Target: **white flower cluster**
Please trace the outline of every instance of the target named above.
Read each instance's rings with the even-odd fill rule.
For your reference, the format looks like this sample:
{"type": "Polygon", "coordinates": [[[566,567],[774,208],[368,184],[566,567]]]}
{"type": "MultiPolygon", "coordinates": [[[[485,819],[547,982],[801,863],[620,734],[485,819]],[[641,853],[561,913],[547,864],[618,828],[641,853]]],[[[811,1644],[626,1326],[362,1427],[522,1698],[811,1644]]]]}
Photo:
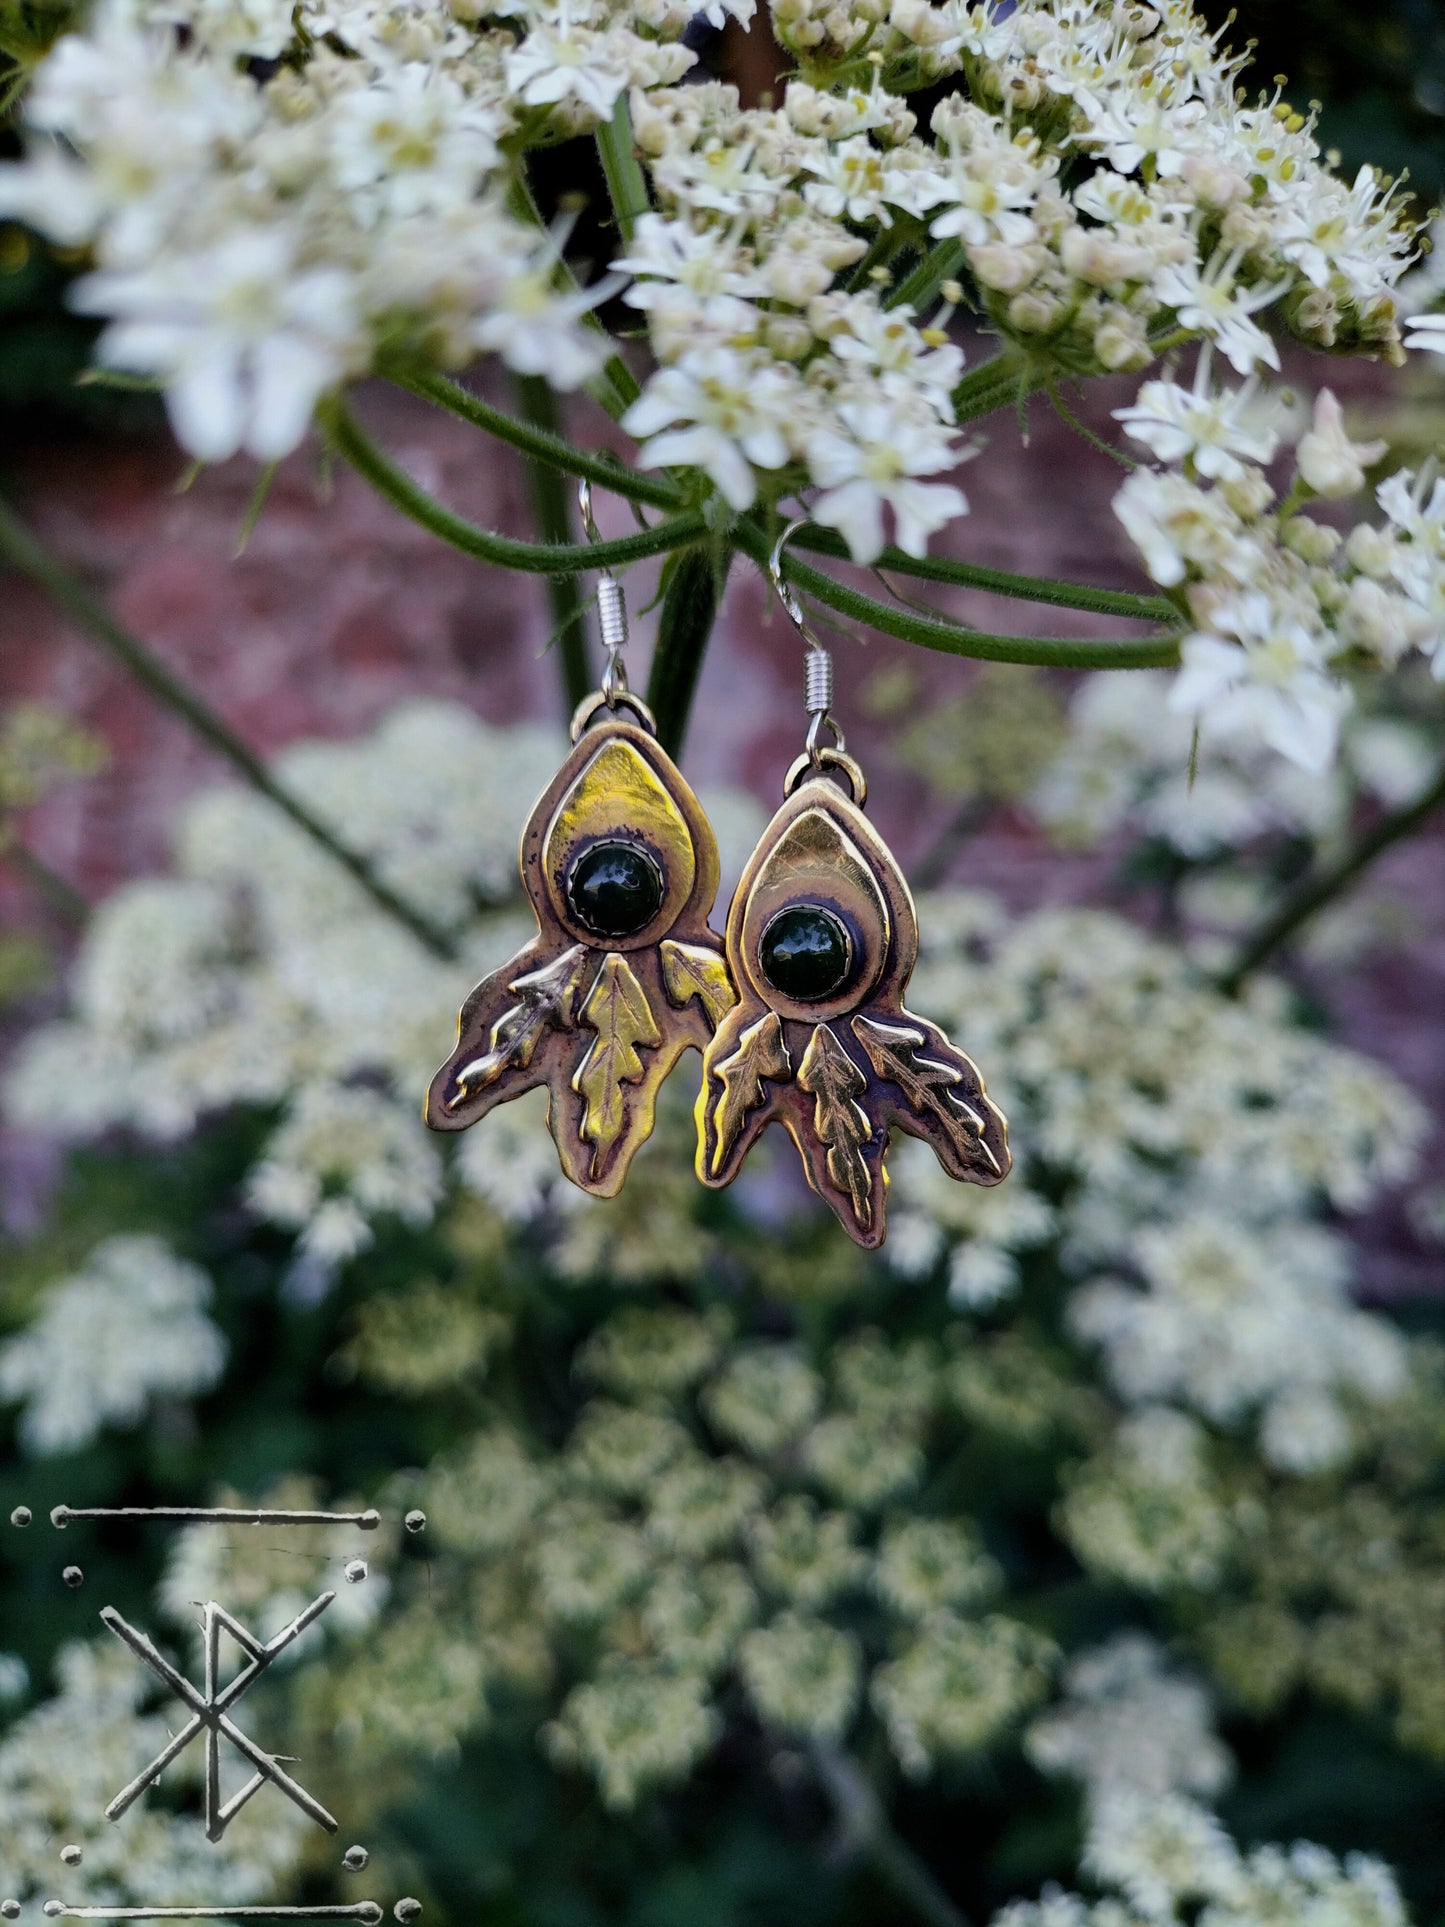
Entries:
{"type": "Polygon", "coordinates": [[[39,1456],[71,1451],[88,1444],[106,1426],[134,1427],[155,1400],[184,1398],[209,1390],[221,1376],[227,1353],[225,1340],[206,1312],[212,1296],[211,1280],[199,1267],[179,1259],[160,1238],[143,1235],[115,1235],[95,1246],[81,1271],[50,1284],[27,1328],[0,1344],[0,1400],[22,1403],[18,1437],[26,1450],[39,1456]]]}
{"type": "Polygon", "coordinates": [[[1123,829],[1165,843],[1186,860],[1212,860],[1274,833],[1327,842],[1346,828],[1359,797],[1393,808],[1407,804],[1424,789],[1435,769],[1435,748],[1422,726],[1356,711],[1344,719],[1338,760],[1332,770],[1316,774],[1272,753],[1256,734],[1211,715],[1208,739],[1191,763],[1193,723],[1168,702],[1169,678],[1160,671],[1092,676],[1081,683],[1071,702],[1068,737],[1041,777],[1030,800],[1031,811],[1060,843],[1091,847],[1123,829]]]}
{"type": "MultiPolygon", "coordinates": [[[[879,553],[887,508],[902,546],[914,552],[967,502],[942,475],[963,459],[953,428],[962,360],[943,330],[962,299],[1039,370],[1081,375],[1146,367],[1164,343],[1205,339],[1243,373],[1279,360],[1260,316],[1320,347],[1400,353],[1394,287],[1416,244],[1391,186],[1369,167],[1347,184],[1325,166],[1308,115],[1237,91],[1240,65],[1185,0],[774,0],[773,28],[801,66],[780,107],[743,112],[730,87],[676,87],[696,57],[680,43],[691,9],[672,0],[305,0],[301,1],[104,0],[44,63],[29,101],[30,157],[0,185],[0,208],[96,255],[77,300],[109,321],[99,351],[107,364],[159,378],[180,440],[208,460],[242,448],[272,460],[296,445],[318,398],[390,354],[455,367],[489,351],[565,390],[601,367],[607,338],[583,322],[625,274],[660,364],[627,419],[649,462],[700,470],[734,510],[805,487],[860,561],[879,553]],[[566,223],[549,233],[527,218],[524,150],[605,123],[640,146],[655,197],[605,277],[580,291],[561,262],[566,223]],[[908,94],[951,79],[922,132],[908,94]]],[[[754,0],[713,0],[707,17],[751,19],[754,0]]]]}
{"type": "Polygon", "coordinates": [[[300,1232],[300,1250],[327,1266],[347,1260],[373,1242],[372,1222],[378,1215],[393,1214],[409,1224],[422,1227],[431,1220],[443,1189],[441,1167],[433,1146],[401,1115],[393,1098],[371,1090],[315,1084],[301,1088],[247,1183],[247,1200],[258,1216],[300,1232]]]}
{"type": "Polygon", "coordinates": [[[1044,1771],[1078,1779],[1085,1787],[1091,1808],[1121,1797],[1142,1796],[1157,1798],[1180,1792],[1207,1798],[1218,1794],[1231,1778],[1233,1761],[1215,1733],[1209,1690],[1196,1678],[1170,1670],[1161,1647],[1145,1634],[1124,1633],[1074,1659],[1063,1674],[1063,1702],[1034,1723],[1026,1735],[1026,1753],[1044,1771]]]}
{"type": "Polygon", "coordinates": [[[1105,1276],[1079,1290],[1069,1309],[1076,1335],[1101,1347],[1110,1379],[1126,1402],[1180,1400],[1222,1426],[1236,1426],[1251,1410],[1262,1409],[1260,1445],[1269,1463],[1303,1473],[1339,1462],[1350,1450],[1350,1426],[1338,1395],[1353,1392],[1379,1402],[1404,1389],[1407,1358],[1404,1342],[1394,1327],[1349,1305],[1349,1259],[1340,1241],[1320,1228],[1296,1223],[1245,1229],[1215,1211],[1139,1229],[1131,1244],[1135,1283],[1105,1276]]]}
{"type": "Polygon", "coordinates": [[[517,1428],[495,1423],[430,1467],[422,1494],[435,1543],[449,1556],[482,1561],[478,1589],[497,1609],[479,1637],[483,1673],[527,1675],[570,1687],[541,1737],[554,1760],[592,1773],[607,1805],[630,1808],[649,1790],[682,1780],[722,1735],[733,1682],[777,1742],[837,1743],[872,1710],[905,1770],[915,1776],[994,1746],[1045,1695],[1056,1655],[1052,1643],[1020,1620],[989,1610],[1003,1578],[966,1517],[917,1515],[907,1507],[957,1414],[935,1345],[925,1340],[896,1345],[866,1329],[833,1345],[824,1371],[796,1343],[750,1338],[728,1344],[730,1320],[666,1306],[630,1306],[596,1328],[577,1358],[578,1376],[597,1385],[560,1454],[538,1457],[517,1428]]]}
{"type": "Polygon", "coordinates": [[[240,7],[211,0],[103,0],[45,61],[27,103],[31,157],[0,186],[0,207],[68,246],[91,246],[98,266],[76,289],[79,306],[108,320],[99,355],[108,366],[159,378],[179,440],[197,457],[216,460],[243,448],[269,462],[297,445],[320,395],[367,370],[381,350],[402,350],[451,367],[495,351],[517,370],[574,389],[602,364],[606,338],[581,326],[599,291],[578,292],[559,265],[565,230],[548,233],[520,207],[511,153],[517,146],[597,126],[628,88],[676,81],[696,57],[678,43],[691,10],[662,0],[571,0],[562,8],[519,0],[503,9],[435,0],[256,0],[240,7]]]}
{"type": "Polygon", "coordinates": [[[908,1146],[895,1159],[894,1265],[918,1272],[947,1257],[955,1303],[987,1305],[1017,1286],[1017,1251],[1055,1241],[1066,1271],[1078,1281],[1067,1314],[1077,1335],[1101,1347],[1109,1380],[1127,1408],[1180,1407],[1228,1430],[1258,1419],[1264,1457],[1282,1470],[1303,1471],[1339,1461],[1350,1450],[1349,1402],[1392,1396],[1404,1382],[1404,1349],[1391,1326],[1350,1306],[1348,1247],[1316,1218],[1320,1196],[1349,1211],[1410,1172],[1425,1124],[1418,1104],[1374,1064],[1281,1024],[1271,988],[1235,1003],[1202,984],[1184,957],[1107,916],[1047,911],[1009,929],[988,901],[952,897],[924,906],[929,945],[915,980],[915,998],[995,1070],[992,1081],[1021,1146],[1010,1208],[987,1213],[908,1146]]]}
{"type": "Polygon", "coordinates": [[[1093,1902],[1050,1885],[1036,1901],[1014,1901],[995,1915],[992,1927],[1169,1927],[1183,1921],[1199,1921],[1203,1927],[1267,1927],[1276,1922],[1351,1923],[1353,1927],[1405,1927],[1408,1917],[1395,1878],[1383,1862],[1363,1854],[1348,1854],[1342,1861],[1323,1848],[1302,1840],[1288,1847],[1265,1845],[1243,1853],[1208,1808],[1183,1794],[1140,1794],[1122,1797],[1092,1827],[1082,1866],[1105,1894],[1093,1902]]]}
{"type": "Polygon", "coordinates": [[[1166,1595],[1216,1589],[1247,1521],[1230,1507],[1211,1466],[1206,1433],[1198,1421],[1171,1407],[1151,1406],[1128,1417],[1102,1451],[1069,1472],[1055,1520],[1062,1535],[1090,1571],[1144,1594],[1166,1595]]]}
{"type": "Polygon", "coordinates": [[[1114,509],[1154,581],[1180,598],[1193,627],[1181,645],[1182,667],[1171,694],[1171,705],[1209,736],[1217,727],[1228,740],[1256,738],[1311,772],[1323,772],[1334,759],[1340,722],[1352,699],[1343,674],[1352,667],[1393,667],[1415,653],[1430,659],[1437,677],[1445,676],[1445,486],[1430,468],[1392,474],[1374,493],[1385,522],[1357,524],[1347,536],[1298,510],[1309,499],[1354,497],[1387,444],[1351,441],[1338,402],[1327,389],[1316,398],[1312,424],[1296,443],[1294,484],[1281,501],[1264,470],[1280,444],[1281,416],[1251,380],[1236,390],[1213,388],[1206,353],[1190,390],[1164,379],[1146,382],[1135,405],[1116,412],[1130,434],[1169,467],[1135,471],[1116,495],[1114,509]]]}
{"type": "Polygon", "coordinates": [[[967,507],[956,486],[924,481],[962,459],[949,434],[961,361],[940,326],[966,292],[999,334],[1048,366],[1078,374],[1145,367],[1165,338],[1202,337],[1243,373],[1279,363],[1276,347],[1255,316],[1267,309],[1318,346],[1369,343],[1398,353],[1393,287],[1414,243],[1388,188],[1367,168],[1349,188],[1325,170],[1309,123],[1277,99],[1248,107],[1235,95],[1238,66],[1188,6],[920,4],[915,0],[776,0],[774,27],[804,68],[778,108],[741,113],[734,90],[716,85],[633,98],[634,121],[662,211],[645,218],[621,268],[639,278],[626,298],[646,312],[660,368],[626,421],[647,443],[644,461],[701,467],[735,510],[804,482],[819,491],[810,514],[842,531],[856,560],[873,560],[883,543],[882,508],[892,509],[900,546],[920,554],[931,531],[967,507]],[[953,74],[962,77],[919,134],[906,91],[953,74]],[[887,263],[933,246],[929,269],[895,283],[887,263]],[[926,328],[913,308],[943,290],[950,305],[926,328]],[[870,87],[845,80],[866,59],[874,73],[870,87]],[[877,236],[862,269],[837,279],[866,253],[861,233],[877,236]]]}
{"type": "MultiPolygon", "coordinates": [[[[178,834],[178,876],[131,883],[102,906],[89,926],[77,965],[72,1019],[33,1033],[20,1052],[6,1088],[7,1113],[19,1124],[79,1142],[120,1127],[163,1139],[183,1136],[204,1114],[236,1103],[285,1107],[247,1186],[256,1214],[297,1232],[302,1255],[322,1271],[366,1247],[378,1218],[427,1223],[442,1196],[443,1156],[418,1117],[416,1098],[455,1034],[456,1010],[476,979],[515,952],[535,926],[517,907],[517,846],[525,804],[555,773],[559,742],[540,725],[492,729],[458,704],[417,700],[398,707],[370,738],[349,744],[300,742],[277,757],[277,774],[344,842],[366,855],[395,892],[459,935],[460,963],[438,963],[323,851],[260,796],[227,787],[203,794],[186,809],[178,834]]],[[[457,1165],[462,1177],[509,1217],[528,1218],[558,1189],[555,1153],[531,1106],[509,1107],[468,1136],[457,1165]],[[526,1150],[526,1181],[512,1160],[526,1150]]],[[[726,834],[725,862],[736,872],[761,823],[752,799],[722,791],[714,817],[726,834]]]]}

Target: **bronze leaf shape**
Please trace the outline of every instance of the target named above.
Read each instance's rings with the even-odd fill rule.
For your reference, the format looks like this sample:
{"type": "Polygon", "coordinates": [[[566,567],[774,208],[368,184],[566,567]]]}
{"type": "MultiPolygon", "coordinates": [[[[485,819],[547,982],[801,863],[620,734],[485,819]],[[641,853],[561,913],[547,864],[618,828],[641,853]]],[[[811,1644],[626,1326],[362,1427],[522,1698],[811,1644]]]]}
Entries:
{"type": "Polygon", "coordinates": [[[691,788],[649,731],[605,709],[601,720],[583,734],[537,802],[522,833],[521,876],[537,920],[538,933],[508,964],[485,977],[461,1011],[457,1046],[431,1082],[425,1105],[426,1123],[440,1131],[463,1130],[497,1106],[541,1085],[549,1090],[548,1121],[566,1177],[596,1196],[616,1196],[635,1152],[653,1130],[658,1090],[685,1050],[706,1046],[718,1018],[735,1000],[719,938],[707,923],[720,875],[715,837],[691,788]]]}
{"type": "Polygon", "coordinates": [[[887,1147],[894,1126],[930,1144],[950,1176],[987,1186],[1001,1182],[1012,1167],[1005,1119],[989,1099],[977,1067],[933,1023],[905,1009],[903,999],[918,953],[917,917],[910,891],[894,856],[840,785],[818,774],[799,785],[778,810],[750,859],[729,909],[725,941],[727,967],[738,996],[704,1050],[702,1087],[696,1107],[698,1177],[712,1188],[731,1183],[755,1139],[773,1121],[780,1122],[798,1147],[809,1182],[860,1246],[877,1247],[886,1235],[887,1147]],[[792,963],[774,938],[791,917],[792,963]]]}

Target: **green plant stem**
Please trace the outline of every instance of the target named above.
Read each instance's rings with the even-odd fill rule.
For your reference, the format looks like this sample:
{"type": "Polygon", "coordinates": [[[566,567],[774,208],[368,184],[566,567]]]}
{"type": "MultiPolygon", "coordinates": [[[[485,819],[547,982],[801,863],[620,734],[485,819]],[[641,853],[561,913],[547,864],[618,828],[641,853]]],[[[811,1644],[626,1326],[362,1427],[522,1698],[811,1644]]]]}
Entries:
{"type": "Polygon", "coordinates": [[[1434,778],[1413,802],[1380,818],[1373,826],[1329,864],[1285,894],[1278,906],[1243,944],[1235,959],[1217,979],[1220,989],[1233,996],[1250,976],[1275,954],[1318,912],[1343,895],[1382,854],[1414,832],[1445,804],[1445,764],[1441,765],[1434,778]]]}
{"type": "Polygon", "coordinates": [[[354,878],[384,912],[406,927],[428,951],[444,961],[454,961],[458,953],[454,937],[396,894],[378,875],[368,858],[344,845],[310,808],[283,786],[239,736],[140,639],[119,623],[82,583],[59,565],[6,505],[0,501],[0,557],[30,578],[60,607],[72,616],[89,638],[105,650],[205,742],[354,878]]]}
{"type": "MultiPolygon", "coordinates": [[[[789,553],[784,558],[784,573],[797,589],[829,609],[918,646],[975,659],[1043,666],[1094,669],[1117,669],[1171,666],[1178,661],[1178,633],[1155,637],[1090,640],[1002,635],[969,629],[943,619],[923,617],[879,601],[835,580],[789,553]]],[[[763,569],[770,548],[762,533],[743,523],[735,533],[740,547],[763,569]]]]}
{"type": "Polygon", "coordinates": [[[835,1808],[842,1851],[866,1858],[875,1870],[929,1927],[969,1927],[967,1917],[944,1892],[924,1863],[893,1829],[885,1808],[862,1766],[850,1755],[839,1749],[817,1746],[812,1755],[816,1773],[835,1808]]]}
{"type": "Polygon", "coordinates": [[[1130,471],[1136,470],[1142,464],[1122,450],[1114,447],[1087,425],[1075,412],[1064,399],[1058,383],[1051,377],[1043,384],[1051,404],[1061,420],[1077,435],[1096,450],[1130,471]]]}
{"type": "Polygon", "coordinates": [[[939,835],[920,858],[910,864],[909,883],[914,895],[931,890],[943,884],[958,850],[983,828],[991,812],[991,805],[986,799],[968,798],[954,810],[939,835]]]}
{"type": "MultiPolygon", "coordinates": [[[[560,437],[503,413],[446,376],[395,371],[389,375],[393,383],[503,440],[529,457],[606,488],[627,499],[667,510],[678,510],[684,499],[675,484],[661,477],[649,477],[581,449],[560,437]]],[[[1008,572],[941,557],[915,558],[890,545],[876,566],[887,571],[1022,599],[1145,621],[1171,621],[1177,613],[1173,604],[1161,596],[1113,590],[1008,572]]],[[[790,546],[847,560],[847,547],[838,532],[811,524],[798,531],[790,546]]]]}
{"type": "Polygon", "coordinates": [[[0,834],[0,860],[8,860],[19,872],[44,904],[67,922],[81,926],[89,919],[91,907],[83,895],[65,878],[13,836],[0,834]]]}
{"type": "Polygon", "coordinates": [[[903,281],[890,292],[883,304],[890,309],[905,305],[918,312],[932,302],[944,281],[956,276],[963,266],[964,254],[962,244],[954,240],[946,240],[928,252],[903,281]]]}
{"type": "MultiPolygon", "coordinates": [[[[553,618],[560,677],[567,714],[571,714],[593,686],[577,574],[549,576],[548,592],[553,618]]],[[[534,457],[526,462],[538,534],[551,546],[570,546],[573,534],[570,504],[563,474],[555,467],[534,457]]],[[[516,377],[516,387],[522,413],[540,432],[556,437],[556,403],[550,386],[539,376],[516,377]]]]}
{"type": "Polygon", "coordinates": [[[657,642],[649,676],[647,701],[655,716],[659,742],[674,758],[679,757],[703,660],[713,626],[726,573],[726,557],[720,563],[709,548],[694,548],[679,556],[671,567],[659,619],[657,642]]]}
{"type": "MultiPolygon", "coordinates": [[[[640,391],[635,378],[616,349],[607,356],[602,375],[585,382],[585,388],[613,419],[619,419],[640,391]]],[[[534,227],[540,234],[550,236],[550,231],[537,206],[521,164],[514,171],[508,195],[509,210],[520,220],[534,227]]],[[[578,290],[580,286],[571,267],[558,252],[555,277],[559,286],[569,292],[578,290]]],[[[579,324],[611,343],[611,337],[595,313],[588,308],[579,318],[579,324]]]]}
{"type": "Polygon", "coordinates": [[[955,419],[960,426],[983,417],[1013,403],[1040,385],[1042,376],[1033,372],[1028,362],[1013,349],[1004,349],[966,374],[953,392],[955,419]]]}
{"type": "Polygon", "coordinates": [[[611,202],[615,222],[622,239],[628,245],[632,244],[638,218],[650,209],[650,199],[646,177],[636,155],[626,93],[618,97],[610,122],[601,123],[596,131],[596,144],[611,202]]]}
{"type": "Polygon", "coordinates": [[[866,290],[872,282],[874,271],[884,266],[902,244],[896,227],[889,229],[880,229],[862,257],[849,270],[846,285],[850,293],[866,290]]]}
{"type": "Polygon", "coordinates": [[[555,433],[541,428],[535,420],[521,421],[490,405],[454,380],[442,375],[392,370],[387,375],[393,383],[506,442],[534,460],[607,489],[627,499],[664,510],[674,510],[682,505],[682,494],[670,480],[639,474],[620,462],[582,450],[555,433]]]}
{"type": "MultiPolygon", "coordinates": [[[[881,571],[977,589],[1014,598],[1144,621],[1173,621],[1179,611],[1164,597],[1108,589],[1013,573],[940,557],[915,558],[890,545],[873,565],[881,571]]],[[[850,552],[838,532],[808,523],[791,538],[789,550],[806,550],[846,561],[850,552]]]]}
{"type": "Polygon", "coordinates": [[[369,439],[339,397],[331,396],[318,406],[317,419],[332,446],[355,470],[398,509],[452,547],[483,561],[529,573],[552,575],[623,565],[680,547],[704,534],[705,524],[701,513],[687,513],[632,535],[594,544],[543,545],[507,537],[478,527],[431,497],[369,439]]]}

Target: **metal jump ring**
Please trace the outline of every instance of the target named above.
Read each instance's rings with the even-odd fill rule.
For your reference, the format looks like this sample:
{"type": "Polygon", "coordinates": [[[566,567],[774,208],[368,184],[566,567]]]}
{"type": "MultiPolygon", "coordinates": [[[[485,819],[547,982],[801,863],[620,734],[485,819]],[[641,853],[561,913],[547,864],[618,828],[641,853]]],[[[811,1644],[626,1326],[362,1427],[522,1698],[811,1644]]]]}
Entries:
{"type": "Polygon", "coordinates": [[[640,696],[625,688],[616,688],[610,697],[601,689],[592,692],[584,698],[575,711],[570,724],[570,739],[575,745],[602,709],[614,714],[619,709],[631,709],[639,724],[649,735],[656,736],[656,723],[654,714],[640,696]]]}
{"type": "Polygon", "coordinates": [[[806,751],[795,759],[784,778],[784,795],[791,798],[805,776],[821,776],[835,771],[846,778],[854,804],[860,809],[865,808],[867,797],[867,780],[857,760],[842,750],[823,746],[814,755],[806,751]]]}

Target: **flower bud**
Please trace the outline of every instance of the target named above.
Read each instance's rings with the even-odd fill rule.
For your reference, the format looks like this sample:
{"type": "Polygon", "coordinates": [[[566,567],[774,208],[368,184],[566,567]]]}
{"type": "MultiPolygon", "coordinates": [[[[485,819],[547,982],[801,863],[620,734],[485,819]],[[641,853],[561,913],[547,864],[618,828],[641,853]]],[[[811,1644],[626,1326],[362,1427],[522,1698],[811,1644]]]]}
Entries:
{"type": "Polygon", "coordinates": [[[1342,408],[1331,391],[1324,389],[1317,396],[1312,429],[1299,441],[1296,463],[1300,477],[1316,494],[1328,498],[1343,498],[1355,494],[1363,487],[1365,468],[1382,457],[1387,450],[1387,442],[1354,443],[1345,433],[1342,408]]]}
{"type": "Polygon", "coordinates": [[[1390,572],[1395,552],[1395,542],[1386,532],[1370,524],[1359,524],[1350,532],[1345,545],[1345,556],[1348,563],[1362,574],[1374,578],[1385,578],[1390,572]]]}
{"type": "Polygon", "coordinates": [[[828,289],[833,279],[833,272],[829,265],[810,252],[779,250],[769,258],[762,270],[771,296],[794,307],[802,307],[828,289]]]}
{"type": "Polygon", "coordinates": [[[1242,173],[1212,154],[1191,155],[1182,165],[1181,178],[1199,206],[1221,212],[1246,199],[1249,193],[1249,183],[1242,173]]]}
{"type": "Polygon", "coordinates": [[[968,262],[976,277],[983,286],[1005,293],[1018,293],[1034,279],[1039,263],[1037,251],[1011,246],[1001,242],[986,242],[970,247],[967,251],[968,262]]]}
{"type": "Polygon", "coordinates": [[[1153,257],[1148,249],[1119,243],[1107,230],[1075,227],[1064,233],[1060,247],[1060,258],[1067,271],[1090,285],[1105,287],[1129,280],[1144,279],[1153,267],[1153,257]]]}
{"type": "Polygon", "coordinates": [[[813,333],[799,315],[774,315],[767,318],[763,333],[765,342],[770,351],[782,361],[799,361],[813,344],[813,333]]]}
{"type": "Polygon", "coordinates": [[[1007,316],[1010,325],[1021,333],[1045,333],[1055,326],[1064,313],[1064,303],[1043,289],[1026,291],[1014,296],[1008,307],[1007,316]]]}
{"type": "Polygon", "coordinates": [[[1242,520],[1249,521],[1264,513],[1274,501],[1274,492],[1264,472],[1257,467],[1245,466],[1242,476],[1221,485],[1221,493],[1228,504],[1242,520]]]}
{"type": "Polygon", "coordinates": [[[1154,357],[1143,321],[1126,310],[1115,308],[1096,330],[1093,340],[1094,353],[1101,366],[1110,372],[1124,372],[1145,368],[1154,357]]]}
{"type": "Polygon", "coordinates": [[[1323,347],[1333,347],[1336,342],[1340,312],[1337,302],[1327,290],[1311,289],[1300,300],[1294,317],[1296,326],[1302,335],[1323,347]]]}
{"type": "Polygon", "coordinates": [[[1412,640],[1407,618],[1417,614],[1405,600],[1365,577],[1359,577],[1349,585],[1338,619],[1339,630],[1347,641],[1387,663],[1396,662],[1412,640]]]}
{"type": "Polygon", "coordinates": [[[1340,545],[1339,531],[1326,527],[1307,516],[1295,515],[1285,521],[1280,532],[1283,545],[1307,564],[1318,565],[1328,562],[1340,545]]]}

